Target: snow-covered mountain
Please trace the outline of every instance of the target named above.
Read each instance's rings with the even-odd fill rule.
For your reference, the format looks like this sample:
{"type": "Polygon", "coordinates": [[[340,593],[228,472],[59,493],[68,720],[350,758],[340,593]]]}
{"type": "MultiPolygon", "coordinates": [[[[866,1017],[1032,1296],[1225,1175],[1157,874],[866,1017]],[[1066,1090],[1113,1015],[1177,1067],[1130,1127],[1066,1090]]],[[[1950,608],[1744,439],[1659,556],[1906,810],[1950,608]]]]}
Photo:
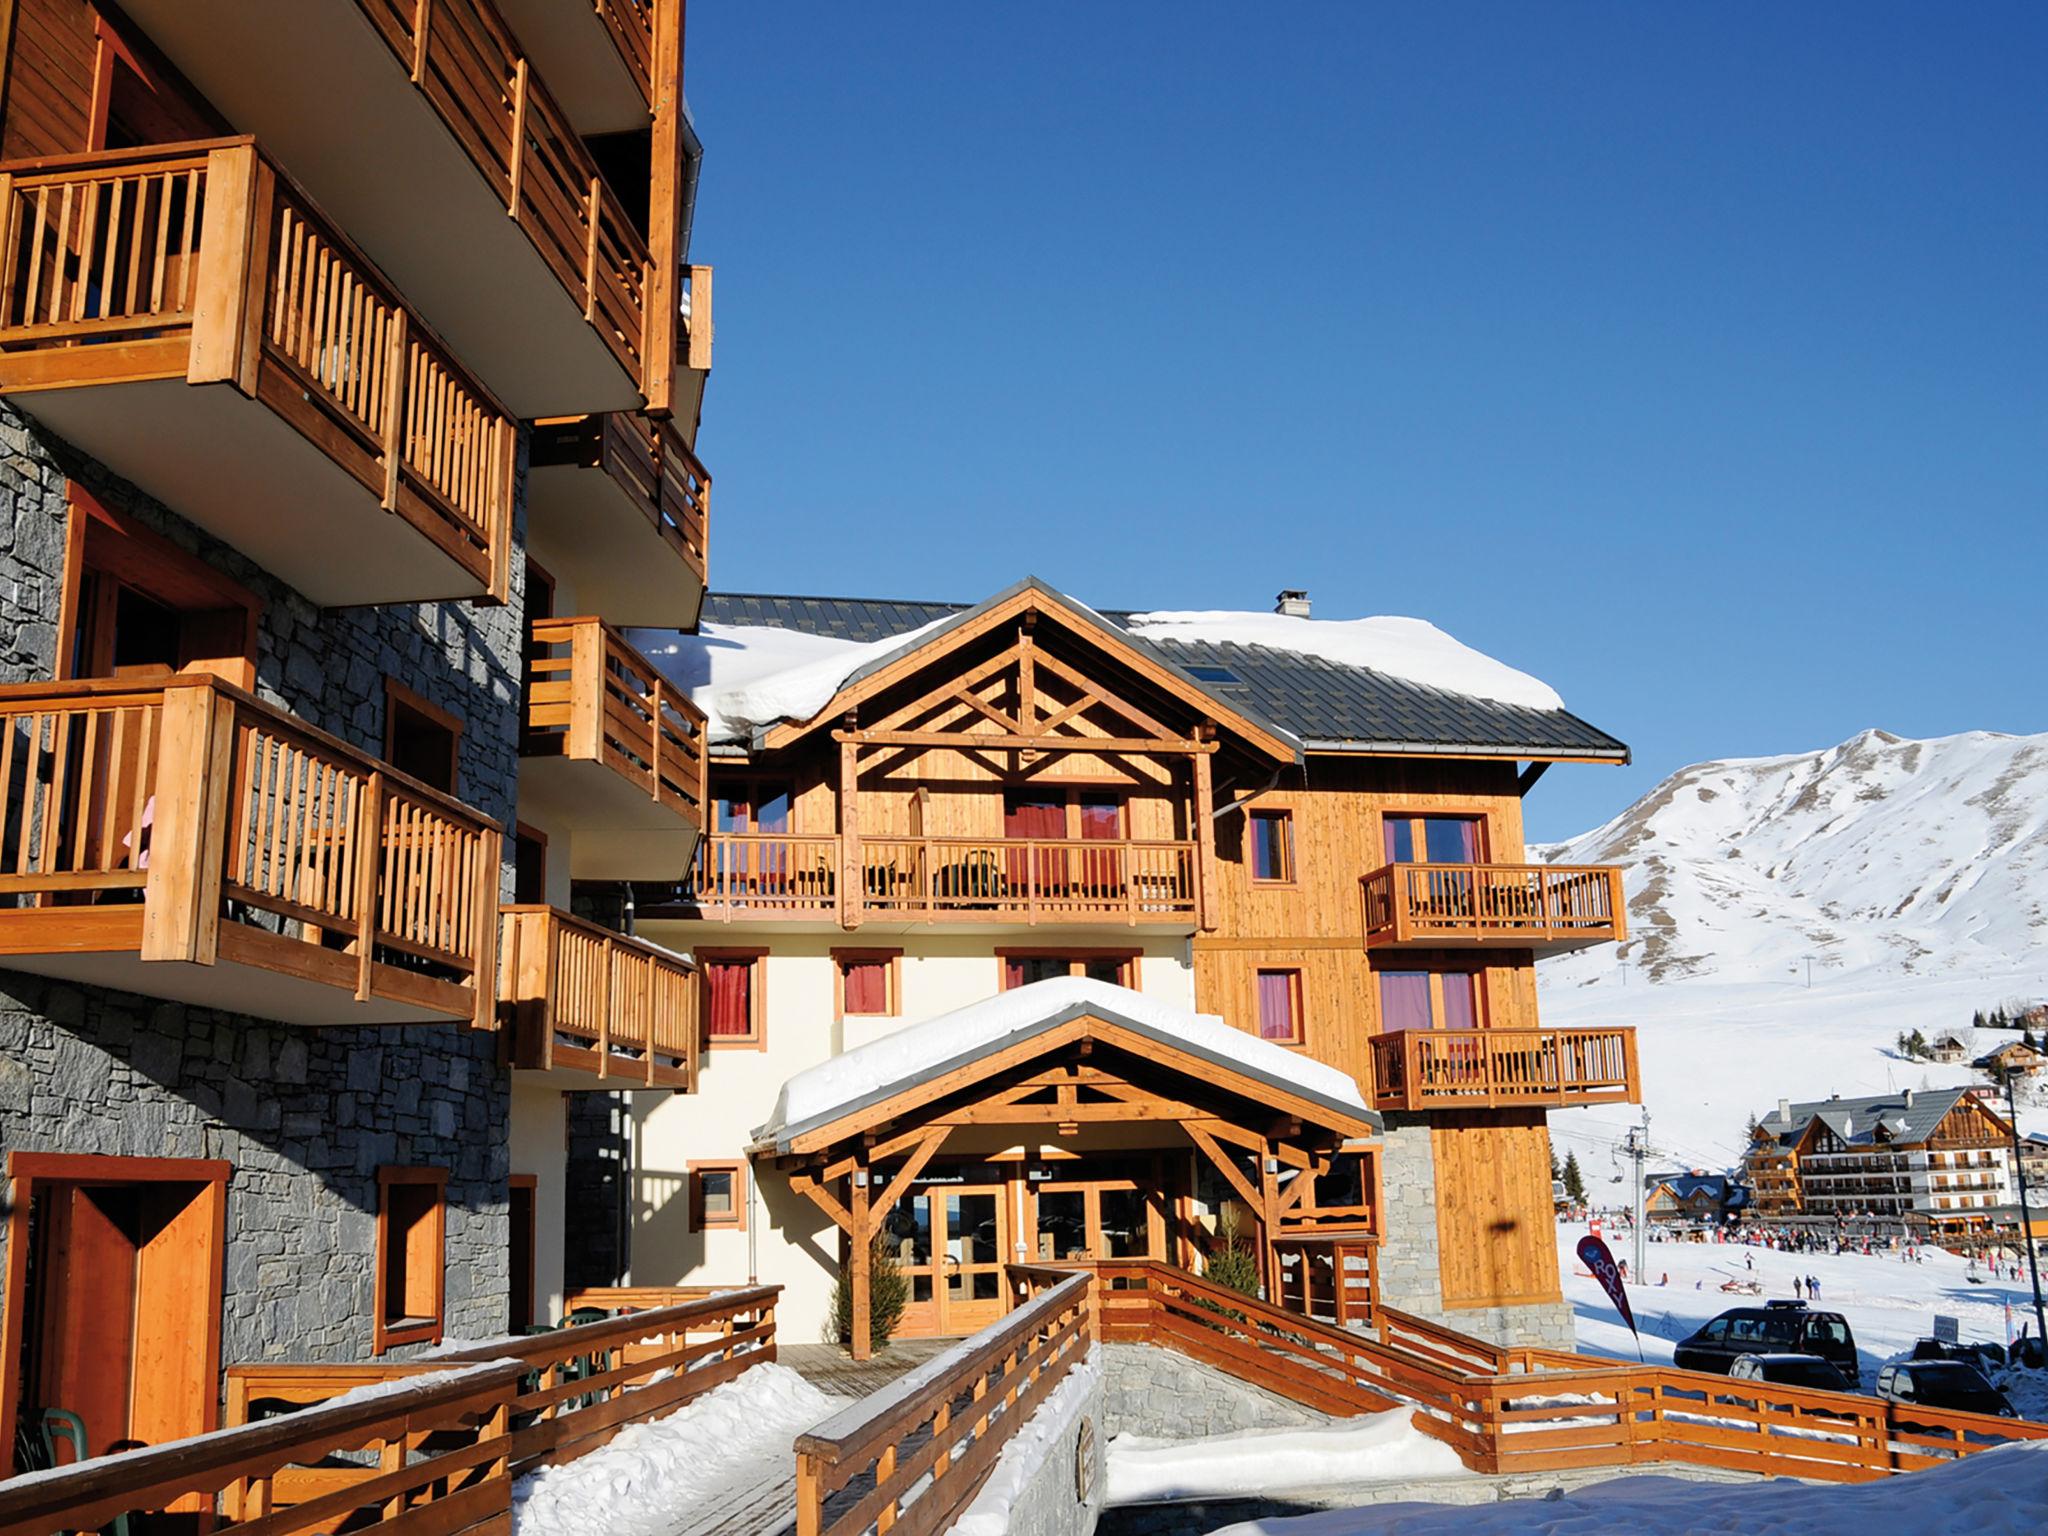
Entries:
{"type": "MultiPolygon", "coordinates": [[[[1539,972],[1547,1024],[1636,1024],[1655,1143],[1677,1160],[1720,1166],[1737,1154],[1746,1115],[1794,1099],[1973,1080],[1969,1071],[1900,1060],[1890,1049],[1900,1031],[1918,1027],[1931,1036],[2005,1000],[2048,998],[2048,737],[1973,733],[1917,742],[1871,730],[1824,752],[1698,764],[1674,774],[1611,822],[1569,842],[1532,848],[1531,858],[1566,863],[1618,863],[1627,870],[1630,941],[1544,963],[1539,972]]],[[[1627,1117],[1611,1110],[1555,1116],[1559,1137],[1599,1157],[1627,1117]]]]}

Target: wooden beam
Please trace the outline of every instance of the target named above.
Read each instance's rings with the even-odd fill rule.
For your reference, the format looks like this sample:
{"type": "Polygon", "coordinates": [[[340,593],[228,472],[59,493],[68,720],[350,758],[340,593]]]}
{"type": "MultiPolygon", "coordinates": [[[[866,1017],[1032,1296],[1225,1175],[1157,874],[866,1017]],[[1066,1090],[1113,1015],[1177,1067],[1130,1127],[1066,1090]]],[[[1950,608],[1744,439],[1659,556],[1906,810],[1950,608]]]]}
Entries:
{"type": "Polygon", "coordinates": [[[1188,1123],[1184,1128],[1190,1137],[1246,1203],[1255,1210],[1263,1209],[1263,1197],[1242,1175],[1209,1130],[1196,1123],[1188,1123]]]}
{"type": "Polygon", "coordinates": [[[1196,756],[1193,764],[1195,784],[1194,831],[1197,866],[1197,926],[1204,932],[1213,932],[1218,923],[1215,884],[1215,827],[1212,767],[1210,757],[1196,756]]]}
{"type": "Polygon", "coordinates": [[[1028,727],[979,698],[963,686],[952,691],[951,699],[965,705],[1011,733],[1028,733],[1028,727]]]}
{"type": "Polygon", "coordinates": [[[834,733],[834,739],[844,744],[853,742],[863,746],[909,746],[950,749],[965,743],[978,748],[1151,753],[1208,754],[1218,750],[1217,745],[1188,739],[1113,737],[1094,738],[1013,733],[949,733],[934,731],[872,731],[834,733]]]}
{"type": "Polygon", "coordinates": [[[891,1181],[870,1212],[867,1237],[870,1242],[879,1232],[882,1223],[913,1182],[922,1172],[947,1137],[947,1129],[941,1125],[930,1130],[891,1181]]]}
{"type": "Polygon", "coordinates": [[[864,1361],[872,1357],[871,1310],[872,1237],[868,1181],[870,1175],[864,1158],[851,1177],[849,1205],[852,1217],[849,1229],[851,1284],[851,1354],[854,1361],[864,1361]]]}
{"type": "MultiPolygon", "coordinates": [[[[841,874],[839,884],[840,921],[842,928],[851,931],[860,925],[864,903],[864,882],[861,847],[857,782],[857,748],[842,738],[839,795],[841,827],[841,874]]],[[[854,721],[849,715],[847,724],[850,728],[854,721]]]]}
{"type": "Polygon", "coordinates": [[[815,1174],[805,1172],[791,1173],[789,1180],[792,1190],[812,1200],[841,1230],[851,1232],[853,1223],[852,1212],[820,1184],[815,1174]]]}
{"type": "Polygon", "coordinates": [[[1037,715],[1036,651],[1033,634],[1037,612],[1031,611],[1025,614],[1020,632],[1019,646],[1018,711],[1020,721],[1019,734],[1030,735],[1040,733],[1034,725],[1037,715]]]}

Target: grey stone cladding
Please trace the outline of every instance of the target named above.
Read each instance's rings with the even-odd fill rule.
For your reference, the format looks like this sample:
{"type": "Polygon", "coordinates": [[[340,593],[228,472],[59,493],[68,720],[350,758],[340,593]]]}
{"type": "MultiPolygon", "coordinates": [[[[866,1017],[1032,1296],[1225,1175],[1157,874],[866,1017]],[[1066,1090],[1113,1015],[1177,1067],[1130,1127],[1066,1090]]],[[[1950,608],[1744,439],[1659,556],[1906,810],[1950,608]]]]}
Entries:
{"type": "MultiPolygon", "coordinates": [[[[447,1168],[446,1327],[453,1336],[503,1332],[507,1306],[509,1075],[499,1066],[496,1038],[455,1025],[304,1029],[0,970],[0,1149],[226,1159],[230,1164],[222,1361],[365,1359],[370,1353],[378,1166],[392,1164],[447,1168]]],[[[372,754],[381,755],[387,675],[460,718],[459,795],[510,830],[515,811],[524,569],[515,544],[512,599],[502,607],[450,602],[322,611],[247,559],[0,406],[0,682],[44,680],[54,676],[68,478],[249,588],[262,600],[257,663],[258,694],[372,754]]]]}
{"type": "Polygon", "coordinates": [[[1305,1427],[1329,1422],[1328,1416],[1292,1402],[1169,1349],[1141,1344],[1102,1344],[1105,1368],[1102,1427],[1104,1435],[1133,1434],[1162,1439],[1188,1439],[1250,1430],[1305,1427]]]}

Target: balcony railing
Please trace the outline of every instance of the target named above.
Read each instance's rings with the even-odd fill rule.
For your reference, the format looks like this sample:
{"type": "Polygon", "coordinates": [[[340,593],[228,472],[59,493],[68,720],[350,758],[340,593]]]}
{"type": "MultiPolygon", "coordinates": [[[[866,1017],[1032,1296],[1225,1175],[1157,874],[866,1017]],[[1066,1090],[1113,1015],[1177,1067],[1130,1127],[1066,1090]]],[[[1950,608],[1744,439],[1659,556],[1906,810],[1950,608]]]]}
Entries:
{"type": "Polygon", "coordinates": [[[512,1065],[525,1070],[563,1071],[589,1077],[594,1087],[694,1089],[699,1047],[699,990],[697,973],[684,957],[545,906],[509,906],[502,911],[500,1013],[509,1028],[512,1065]]]}
{"type": "Polygon", "coordinates": [[[933,838],[862,838],[858,845],[859,880],[852,888],[840,877],[847,845],[836,835],[718,834],[707,838],[698,864],[679,900],[696,915],[726,920],[772,918],[831,919],[852,927],[862,920],[1193,926],[1199,917],[1195,843],[1161,841],[933,838]]]}
{"type": "Polygon", "coordinates": [[[1625,901],[1618,867],[1393,863],[1363,877],[1364,927],[1368,946],[1411,944],[1439,947],[1502,946],[1557,953],[1626,938],[1625,901]]]}
{"type": "Polygon", "coordinates": [[[1377,1035],[1371,1038],[1374,1103],[1378,1109],[1402,1111],[1543,1104],[1562,1105],[1639,1102],[1640,1090],[1634,1030],[1626,1028],[1553,1030],[1486,1029],[1406,1030],[1377,1035]]]}
{"type": "Polygon", "coordinates": [[[688,628],[696,622],[707,577],[710,477],[676,425],[631,412],[537,422],[532,439],[528,483],[528,534],[537,556],[586,603],[618,624],[688,628]]]}
{"type": "Polygon", "coordinates": [[[138,686],[119,680],[0,687],[0,965],[298,1023],[409,1022],[461,1017],[488,1026],[495,944],[500,831],[475,811],[246,693],[207,676],[189,676],[138,686]]]}
{"type": "Polygon", "coordinates": [[[566,5],[559,0],[498,0],[508,21],[526,46],[579,131],[590,134],[646,129],[658,89],[680,91],[680,58],[669,67],[676,78],[656,84],[657,0],[580,0],[566,5]]]}
{"type": "Polygon", "coordinates": [[[411,311],[386,279],[246,138],[53,158],[0,167],[0,391],[162,500],[239,547],[321,604],[506,594],[516,424],[411,311]]]}

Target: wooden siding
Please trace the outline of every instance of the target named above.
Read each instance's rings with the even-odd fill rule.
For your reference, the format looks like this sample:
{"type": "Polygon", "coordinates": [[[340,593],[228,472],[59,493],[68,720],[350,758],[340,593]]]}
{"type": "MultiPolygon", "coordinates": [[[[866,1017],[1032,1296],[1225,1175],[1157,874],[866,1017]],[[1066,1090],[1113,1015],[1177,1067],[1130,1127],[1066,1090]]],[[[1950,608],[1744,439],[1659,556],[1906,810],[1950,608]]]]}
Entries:
{"type": "Polygon", "coordinates": [[[1552,1211],[1549,1135],[1542,1111],[1497,1110],[1442,1113],[1432,1123],[1441,1278],[1444,1304],[1449,1308],[1495,1306],[1558,1301],[1561,1296],[1552,1211]]]}
{"type": "Polygon", "coordinates": [[[10,0],[0,6],[0,14],[11,13],[11,29],[7,41],[4,115],[0,115],[0,160],[78,152],[88,148],[97,47],[94,10],[82,0],[10,0]]]}

